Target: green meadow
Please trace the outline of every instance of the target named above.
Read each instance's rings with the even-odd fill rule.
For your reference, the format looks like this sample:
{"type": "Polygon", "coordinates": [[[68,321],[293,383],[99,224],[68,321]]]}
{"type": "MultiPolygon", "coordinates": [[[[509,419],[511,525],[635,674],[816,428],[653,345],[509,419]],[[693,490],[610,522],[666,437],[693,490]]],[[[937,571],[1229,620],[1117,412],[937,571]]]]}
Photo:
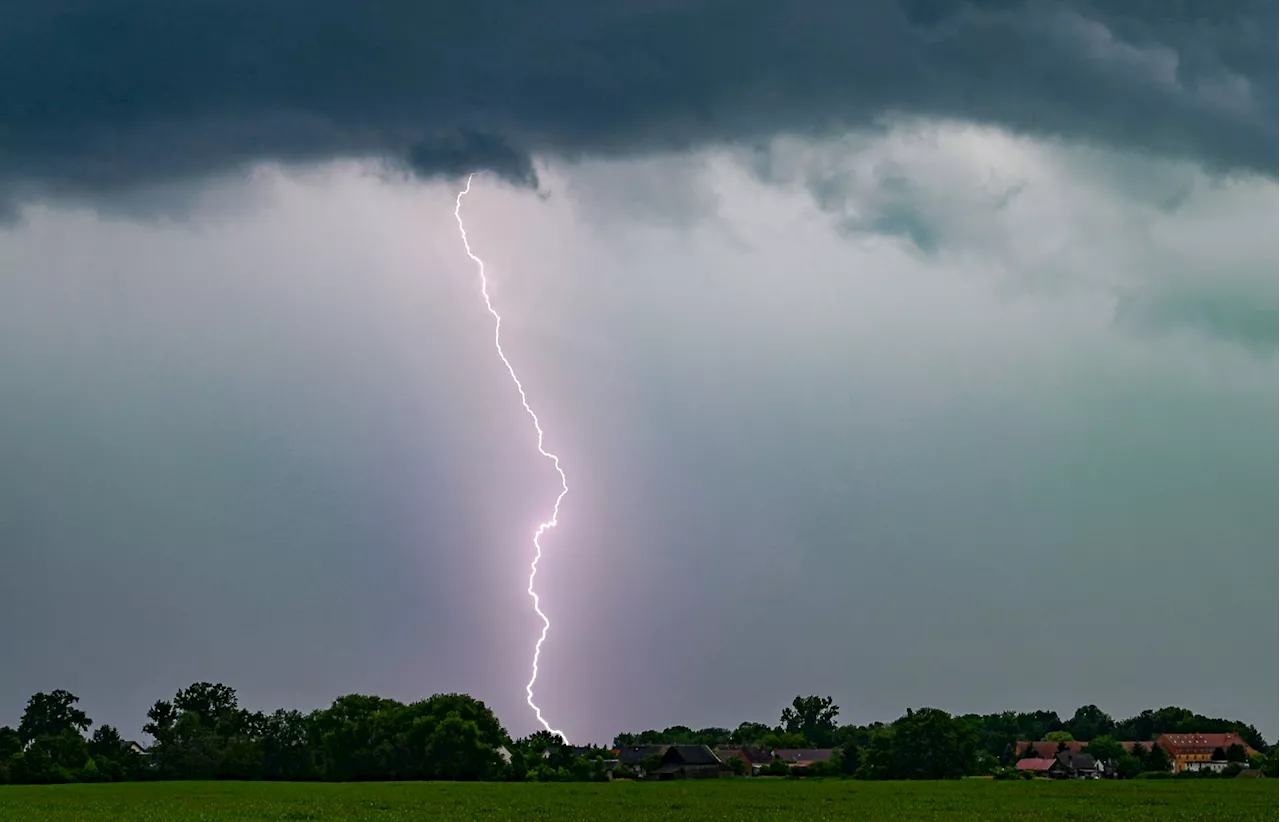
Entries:
{"type": "Polygon", "coordinates": [[[970,780],[942,782],[799,781],[759,779],[661,783],[447,783],[437,782],[340,784],[236,782],[188,782],[0,787],[0,820],[30,822],[212,822],[216,820],[436,820],[452,822],[491,820],[575,822],[637,820],[684,822],[817,822],[821,820],[970,820],[1013,819],[1023,822],[1111,822],[1176,822],[1180,820],[1275,820],[1277,812],[1277,783],[1272,780],[1235,780],[1076,782],[970,780]]]}

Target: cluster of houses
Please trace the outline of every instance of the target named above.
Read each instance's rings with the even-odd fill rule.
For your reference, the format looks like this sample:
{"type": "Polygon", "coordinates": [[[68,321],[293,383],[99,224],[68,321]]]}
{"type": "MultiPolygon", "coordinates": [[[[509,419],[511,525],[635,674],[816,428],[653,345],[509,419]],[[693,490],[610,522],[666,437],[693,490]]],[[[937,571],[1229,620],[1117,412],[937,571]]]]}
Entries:
{"type": "MultiPolygon", "coordinates": [[[[717,778],[730,772],[730,762],[735,758],[742,760],[744,775],[759,776],[762,769],[777,759],[792,768],[802,768],[830,761],[835,755],[835,749],[768,749],[756,746],[719,747],[715,749],[699,744],[653,744],[626,746],[610,750],[613,759],[605,760],[605,766],[611,773],[621,765],[640,778],[659,780],[700,778],[717,778]]],[[[570,750],[573,756],[589,757],[598,751],[584,747],[575,747],[570,750]]],[[[508,762],[509,752],[499,748],[499,752],[508,762]]],[[[542,755],[550,756],[550,749],[542,755]]]]}
{"type": "MultiPolygon", "coordinates": [[[[652,744],[627,746],[611,750],[605,766],[611,773],[621,766],[639,778],[657,780],[719,777],[729,773],[731,760],[740,759],[744,775],[757,776],[778,759],[789,768],[807,768],[831,761],[837,751],[827,748],[793,749],[772,749],[756,746],[730,746],[713,748],[698,744],[652,744]]],[[[1082,741],[1018,741],[1011,747],[1018,757],[1015,768],[1049,778],[1066,779],[1095,779],[1114,776],[1117,770],[1115,761],[1098,762],[1086,749],[1090,743],[1082,741]]],[[[1139,747],[1149,752],[1153,746],[1159,746],[1167,753],[1173,772],[1210,770],[1221,772],[1230,765],[1225,752],[1237,745],[1250,755],[1255,752],[1237,733],[1193,733],[1189,734],[1163,734],[1153,741],[1124,741],[1119,743],[1128,753],[1139,747]]],[[[573,756],[589,757],[599,754],[598,749],[574,747],[570,750],[573,756]]],[[[501,747],[498,752],[509,762],[510,752],[501,747]]],[[[543,755],[550,756],[550,748],[543,755]]]]}
{"type": "MultiPolygon", "coordinates": [[[[1230,765],[1225,753],[1233,746],[1240,746],[1248,755],[1255,752],[1237,733],[1190,733],[1186,734],[1163,734],[1153,741],[1123,741],[1119,743],[1129,753],[1137,747],[1149,750],[1158,744],[1168,755],[1173,773],[1188,771],[1225,771],[1230,765]]],[[[1027,771],[1051,778],[1074,779],[1096,779],[1114,775],[1116,762],[1099,762],[1083,749],[1088,748],[1089,742],[1018,741],[1014,747],[1020,757],[1015,766],[1020,771],[1027,771]]]]}

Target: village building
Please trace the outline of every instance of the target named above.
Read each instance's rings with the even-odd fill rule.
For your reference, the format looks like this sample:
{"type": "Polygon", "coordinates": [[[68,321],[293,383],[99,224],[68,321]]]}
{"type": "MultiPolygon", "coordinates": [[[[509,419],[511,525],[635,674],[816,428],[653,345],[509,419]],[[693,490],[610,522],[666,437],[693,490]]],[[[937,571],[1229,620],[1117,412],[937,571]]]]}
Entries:
{"type": "Polygon", "coordinates": [[[758,746],[729,746],[717,748],[715,752],[717,757],[726,764],[733,758],[741,759],[746,766],[746,775],[758,776],[761,769],[772,761],[773,755],[769,750],[758,746]]]}
{"type": "Polygon", "coordinates": [[[619,763],[629,768],[643,779],[664,779],[709,778],[719,777],[725,769],[723,764],[713,751],[705,745],[665,745],[652,745],[625,746],[619,749],[619,763]]]}
{"type": "Polygon", "coordinates": [[[1188,734],[1163,734],[1155,741],[1168,752],[1173,763],[1174,772],[1207,770],[1222,771],[1229,766],[1225,752],[1234,745],[1238,745],[1248,754],[1254,751],[1238,733],[1190,733],[1188,734]]]}
{"type": "Polygon", "coordinates": [[[1015,765],[1016,770],[1032,772],[1040,776],[1047,776],[1049,771],[1055,763],[1057,759],[1051,757],[1047,758],[1039,757],[1027,757],[1017,761],[1015,765]]]}
{"type": "Polygon", "coordinates": [[[1080,751],[1062,750],[1049,757],[1030,757],[1019,760],[1015,766],[1016,770],[1033,772],[1039,776],[1058,779],[1095,779],[1101,776],[1100,769],[1094,757],[1080,751]]]}
{"type": "Polygon", "coordinates": [[[1100,770],[1094,757],[1087,753],[1068,750],[1064,750],[1057,753],[1047,775],[1053,778],[1078,779],[1095,779],[1100,778],[1100,770]]]}

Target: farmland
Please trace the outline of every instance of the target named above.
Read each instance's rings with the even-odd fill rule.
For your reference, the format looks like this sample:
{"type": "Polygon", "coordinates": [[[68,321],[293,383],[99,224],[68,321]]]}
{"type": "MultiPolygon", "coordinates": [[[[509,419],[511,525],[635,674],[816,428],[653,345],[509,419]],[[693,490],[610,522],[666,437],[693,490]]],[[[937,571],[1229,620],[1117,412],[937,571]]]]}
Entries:
{"type": "Polygon", "coordinates": [[[1021,822],[1110,820],[1175,822],[1179,820],[1259,820],[1276,818],[1277,788],[1273,780],[1232,780],[1088,782],[996,782],[989,780],[938,782],[775,781],[762,779],[640,784],[367,783],[355,784],[192,782],[0,787],[0,820],[31,822],[104,822],[121,819],[162,822],[197,822],[259,820],[435,820],[457,822],[476,820],[573,820],[639,820],[705,822],[737,820],[812,822],[823,820],[970,820],[1008,818],[1021,822]]]}

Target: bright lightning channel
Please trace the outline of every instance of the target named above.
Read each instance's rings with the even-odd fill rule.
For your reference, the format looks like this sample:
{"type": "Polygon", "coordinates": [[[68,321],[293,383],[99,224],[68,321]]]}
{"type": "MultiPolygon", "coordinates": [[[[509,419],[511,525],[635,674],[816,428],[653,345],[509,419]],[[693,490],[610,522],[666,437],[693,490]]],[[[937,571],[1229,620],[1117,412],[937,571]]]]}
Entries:
{"type": "Polygon", "coordinates": [[[498,356],[508,372],[519,394],[522,404],[532,421],[537,434],[537,451],[552,462],[561,480],[561,490],[555,501],[550,519],[539,524],[533,536],[535,552],[531,565],[527,591],[533,602],[533,609],[544,624],[533,652],[531,677],[526,686],[527,703],[533,710],[537,719],[546,730],[568,742],[567,735],[553,727],[543,718],[541,710],[534,700],[533,689],[538,676],[538,665],[542,646],[547,636],[551,623],[540,607],[540,600],[534,586],[538,563],[542,556],[541,538],[548,529],[556,527],[561,503],[568,491],[567,478],[558,456],[544,449],[544,433],[537,416],[529,404],[524,388],[502,347],[500,336],[502,318],[493,305],[489,294],[484,262],[471,249],[461,215],[462,199],[470,192],[474,174],[470,174],[465,187],[456,195],[455,216],[467,256],[477,265],[482,296],[487,309],[494,319],[494,343],[498,356]]]}

